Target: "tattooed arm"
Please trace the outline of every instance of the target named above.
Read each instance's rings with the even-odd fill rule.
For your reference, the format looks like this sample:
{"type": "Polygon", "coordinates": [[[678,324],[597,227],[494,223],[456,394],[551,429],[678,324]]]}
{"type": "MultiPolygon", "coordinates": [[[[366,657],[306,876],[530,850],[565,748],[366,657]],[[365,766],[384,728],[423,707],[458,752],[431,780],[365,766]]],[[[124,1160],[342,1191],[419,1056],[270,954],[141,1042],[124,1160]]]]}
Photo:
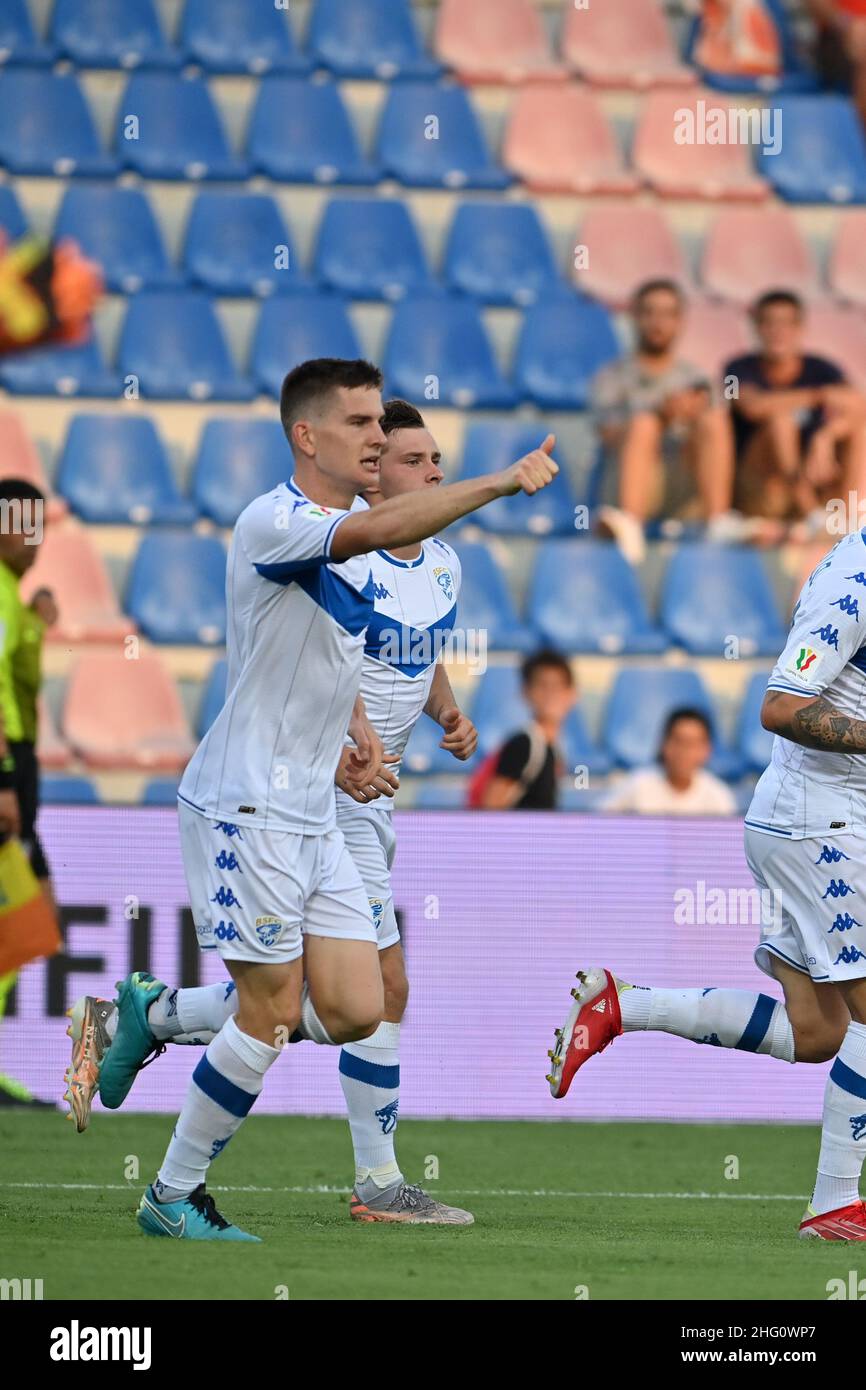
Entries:
{"type": "Polygon", "coordinates": [[[765,695],[761,712],[761,720],[763,727],[774,733],[806,747],[822,751],[853,754],[866,752],[866,721],[857,719],[839,710],[823,694],[813,697],[802,697],[770,688],[765,695]]]}

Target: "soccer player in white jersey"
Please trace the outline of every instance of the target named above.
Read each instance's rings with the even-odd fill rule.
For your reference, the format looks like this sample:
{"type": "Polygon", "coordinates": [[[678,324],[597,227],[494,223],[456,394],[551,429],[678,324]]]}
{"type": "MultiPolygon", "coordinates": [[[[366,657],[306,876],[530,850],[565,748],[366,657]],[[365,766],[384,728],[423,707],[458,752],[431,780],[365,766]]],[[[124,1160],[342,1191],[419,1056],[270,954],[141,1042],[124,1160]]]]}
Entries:
{"type": "Polygon", "coordinates": [[[557,1030],[549,1081],[554,1097],[564,1096],[578,1067],[624,1032],[658,1030],[705,1043],[771,1055],[787,1062],[821,1062],[835,1058],[826,1086],[818,1170],[812,1199],[799,1228],[800,1236],[833,1240],[866,1240],[866,1208],[858,1192],[866,1145],[866,723],[861,716],[866,708],[866,531],[844,538],[816,568],[799,595],[786,645],[772,672],[762,707],[762,725],[775,733],[771,763],[758,782],[745,822],[745,854],[756,884],[771,904],[755,954],[757,966],[781,985],[785,1003],[763,993],[724,989],[658,989],[628,985],[603,968],[580,971],[573,1007],[563,1029],[557,1030]]]}
{"type": "Polygon", "coordinates": [[[369,553],[414,545],[498,497],[541,490],[556,475],[552,438],[510,468],[478,479],[389,498],[374,508],[352,509],[356,496],[377,477],[383,444],[380,372],[369,363],[321,359],[294,368],[282,383],[281,419],[295,459],[295,477],[247,506],[236,524],[227,564],[227,692],[225,704],[190,761],[178,790],[182,854],[199,945],[222,955],[237,991],[238,1007],[209,1044],[195,1071],[157,1179],[142,1196],[137,1220],[147,1234],[187,1239],[255,1240],[222,1218],[205,1186],[207,1169],[244,1121],[284,1043],[293,1035],[337,1046],[373,1035],[384,1016],[384,998],[376,935],[366,891],[336,823],[334,780],[359,692],[365,633],[374,608],[369,553]]]}

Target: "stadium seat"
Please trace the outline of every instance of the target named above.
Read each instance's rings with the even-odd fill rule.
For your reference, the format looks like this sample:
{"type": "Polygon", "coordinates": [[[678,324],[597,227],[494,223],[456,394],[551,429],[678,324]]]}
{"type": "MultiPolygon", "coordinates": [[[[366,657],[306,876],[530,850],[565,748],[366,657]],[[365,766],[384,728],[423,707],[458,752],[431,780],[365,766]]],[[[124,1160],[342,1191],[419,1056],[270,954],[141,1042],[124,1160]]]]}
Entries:
{"type": "Polygon", "coordinates": [[[650,621],[637,575],[613,543],[597,540],[562,539],[545,543],[538,551],[527,598],[527,618],[546,643],[566,652],[590,652],[611,655],[623,653],[641,654],[662,652],[667,644],[664,636],[650,621]]]}
{"type": "Polygon", "coordinates": [[[217,315],[208,296],[199,291],[145,290],[130,300],[120,338],[118,365],[124,377],[135,376],[143,396],[161,399],[222,400],[249,400],[253,394],[252,385],[241,376],[231,358],[217,315]]]}
{"type": "Polygon", "coordinates": [[[473,769],[478,759],[477,753],[465,762],[459,762],[448,752],[439,747],[443,734],[442,728],[432,719],[425,715],[419,719],[412,732],[401,764],[400,775],[465,775],[473,769]]]}
{"type": "Polygon", "coordinates": [[[123,166],[146,178],[190,181],[246,178],[248,171],[246,163],[231,152],[218,110],[204,81],[160,72],[140,72],[131,77],[118,106],[116,145],[118,158],[123,166]]]}
{"type": "MultiPolygon", "coordinates": [[[[498,748],[513,734],[526,728],[530,720],[529,712],[521,693],[520,671],[516,665],[489,666],[478,682],[471,707],[471,715],[479,733],[479,753],[482,758],[498,748]]],[[[560,739],[560,750],[569,773],[578,767],[586,767],[594,775],[606,775],[611,764],[606,753],[594,745],[588,735],[580,709],[577,705],[565,719],[560,739]]]]}
{"type": "Polygon", "coordinates": [[[273,4],[250,4],[248,0],[186,0],[181,21],[179,41],[188,57],[209,72],[263,74],[269,71],[296,73],[308,71],[308,58],[297,51],[286,7],[273,4]]]}
{"type": "Polygon", "coordinates": [[[88,397],[119,397],[121,389],[120,377],[105,364],[97,339],[92,338],[81,346],[43,347],[0,357],[0,383],[10,394],[35,396],[88,397]]]}
{"type": "Polygon", "coordinates": [[[561,778],[558,789],[558,810],[562,812],[591,814],[599,810],[607,791],[607,787],[574,786],[574,778],[561,778]]]}
{"type": "Polygon", "coordinates": [[[478,309],[471,301],[447,296],[414,294],[396,306],[385,350],[383,367],[387,392],[412,401],[430,401],[463,409],[508,407],[516,402],[515,393],[504,377],[497,363],[478,309]]]}
{"type": "Polygon", "coordinates": [[[149,780],[143,790],[140,798],[139,805],[149,807],[176,807],[177,801],[178,778],[158,778],[149,780]]]}
{"type": "Polygon", "coordinates": [[[125,0],[121,3],[107,3],[103,0],[55,0],[49,34],[63,56],[83,68],[130,69],[140,67],[175,67],[181,61],[178,52],[168,45],[162,32],[154,0],[125,0]]]}
{"type": "Polygon", "coordinates": [[[388,94],[378,131],[377,152],[385,175],[409,187],[426,187],[500,189],[507,187],[512,180],[490,155],[481,126],[468,96],[462,88],[428,82],[408,81],[394,84],[388,94]]]}
{"type": "Polygon", "coordinates": [[[731,359],[752,349],[752,340],[747,317],[742,309],[731,304],[693,298],[687,304],[687,317],[678,349],[678,356],[704,370],[713,381],[717,379],[723,367],[731,359]]]}
{"type": "Polygon", "coordinates": [[[833,361],[843,368],[851,383],[861,390],[866,390],[866,326],[862,311],[856,308],[843,308],[824,303],[811,306],[806,324],[805,338],[808,349],[833,361]]]}
{"type": "Polygon", "coordinates": [[[191,211],[184,240],[183,262],[188,278],[216,294],[265,297],[275,292],[291,292],[309,287],[280,208],[270,196],[206,191],[198,194],[191,211]]]}
{"type": "Polygon", "coordinates": [[[855,107],[847,96],[823,94],[781,97],[775,105],[781,114],[784,136],[778,153],[766,156],[759,149],[756,155],[757,166],[781,198],[794,203],[820,203],[843,204],[866,202],[866,137],[855,107]]]}
{"type": "MultiPolygon", "coordinates": [[[[689,134],[684,113],[691,113],[697,135],[703,134],[702,112],[720,107],[719,98],[705,91],[692,92],[656,90],[646,96],[636,130],[632,157],[635,169],[657,194],[668,197],[719,200],[760,200],[768,195],[767,183],[753,170],[749,145],[741,143],[710,144],[693,137],[680,144],[676,136],[681,130],[689,134]]],[[[736,109],[729,102],[722,109],[736,109]]],[[[785,148],[788,144],[788,132],[785,128],[785,148]]]]}
{"type": "Polygon", "coordinates": [[[70,766],[73,760],[72,751],[57,729],[44,688],[37,698],[37,720],[38,724],[37,755],[40,768],[57,772],[70,766]]]}
{"type": "Polygon", "coordinates": [[[31,19],[27,0],[4,0],[0,14],[0,66],[7,64],[19,64],[31,66],[44,65],[53,62],[57,56],[55,47],[37,39],[31,19]]]}
{"type": "Polygon", "coordinates": [[[442,69],[425,52],[419,38],[409,0],[390,0],[386,7],[379,0],[316,0],[307,37],[311,59],[342,78],[390,80],[396,78],[434,78],[442,69]]]}
{"type": "Polygon", "coordinates": [[[173,644],[219,645],[225,642],[225,578],[226,552],[219,538],[181,531],[167,530],[147,533],[142,540],[132,565],[124,606],[138,624],[145,636],[158,643],[173,644]]]}
{"type": "Polygon", "coordinates": [[[227,673],[227,662],[223,657],[213,664],[202,695],[195,728],[196,736],[201,740],[210,728],[225,702],[227,673]]]}
{"type": "MultiPolygon", "coordinates": [[[[561,452],[557,449],[561,469],[550,485],[533,497],[522,492],[512,497],[500,498],[472,515],[472,522],[491,532],[504,535],[535,535],[574,534],[575,504],[561,452]]],[[[508,467],[543,442],[545,424],[504,421],[469,422],[465,433],[463,456],[459,478],[470,478],[508,467]]]]}
{"type": "Polygon", "coordinates": [[[725,657],[733,639],[737,642],[736,657],[744,657],[767,654],[777,655],[784,645],[785,636],[775,596],[760,557],[750,549],[686,541],[675,551],[664,579],[660,612],[661,622],[671,640],[693,655],[725,657]]]}
{"type": "Polygon", "coordinates": [[[794,285],[801,296],[811,298],[819,292],[817,273],[812,253],[802,236],[793,215],[784,207],[739,207],[726,208],[718,213],[704,241],[701,268],[701,279],[706,292],[740,305],[749,306],[764,292],[782,285],[794,285]]]}
{"type": "Polygon", "coordinates": [[[866,307],[866,259],[863,254],[863,248],[866,243],[866,209],[847,209],[839,220],[828,268],[829,284],[834,294],[844,301],[861,307],[866,307]]]}
{"type": "Polygon", "coordinates": [[[422,244],[414,221],[406,204],[399,200],[372,198],[363,199],[335,198],[327,205],[320,224],[314,261],[315,276],[326,286],[352,298],[397,301],[410,291],[424,290],[430,286],[431,278],[422,244]]]}
{"type": "Polygon", "coordinates": [[[40,780],[40,802],[46,805],[97,805],[101,803],[95,785],[87,778],[68,776],[49,776],[41,775],[40,780]]]}
{"type": "Polygon", "coordinates": [[[12,174],[39,176],[109,176],[116,171],[116,161],[101,148],[91,114],[76,77],[70,73],[52,73],[33,68],[7,68],[0,71],[0,164],[12,174]]]}
{"type": "Polygon", "coordinates": [[[88,653],[81,656],[72,669],[66,688],[63,716],[63,730],[69,743],[89,767],[181,770],[193,752],[193,744],[178,690],[158,655],[143,650],[136,660],[127,660],[121,652],[88,653]]]}
{"type": "Polygon", "coordinates": [[[170,460],[153,421],[149,416],[117,414],[86,414],[75,416],[70,423],[58,465],[57,488],[76,513],[90,524],[190,524],[197,514],[193,504],[181,496],[172,469],[170,460]]]}
{"type": "Polygon", "coordinates": [[[141,189],[124,188],[102,183],[69,187],[63,197],[54,227],[54,237],[59,240],[66,237],[74,239],[86,256],[98,263],[108,292],[131,294],[144,287],[153,288],[170,286],[178,283],[180,277],[169,261],[161,233],[145,193],[141,189]]]}
{"type": "Polygon", "coordinates": [[[13,188],[3,184],[0,188],[0,239],[5,237],[12,243],[27,234],[28,227],[27,220],[17,196],[13,188]]]}
{"type": "Polygon", "coordinates": [[[617,309],[627,308],[638,287],[650,279],[667,278],[689,289],[691,277],[680,242],[660,208],[650,203],[613,204],[587,208],[575,241],[577,246],[587,249],[586,265],[576,261],[572,277],[576,287],[617,309]]]}
{"type": "Polygon", "coordinates": [[[527,311],[519,337],[515,357],[514,380],[518,395],[546,409],[580,410],[586,408],[590,383],[598,369],[621,354],[611,317],[604,306],[564,288],[561,292],[546,296],[527,311]]]}
{"type": "Polygon", "coordinates": [[[565,69],[553,59],[542,17],[531,0],[474,0],[468,5],[465,0],[441,0],[438,9],[434,44],[436,53],[461,81],[472,83],[521,83],[528,80],[562,80],[566,75],[565,69]]]}
{"type": "Polygon", "coordinates": [[[692,85],[695,80],[693,71],[681,62],[677,54],[662,6],[655,0],[604,0],[603,4],[566,7],[561,42],[562,57],[585,80],[600,87],[645,88],[657,85],[667,87],[692,85]]]}
{"type": "Polygon", "coordinates": [[[503,145],[502,163],[533,192],[582,195],[593,194],[629,194],[638,191],[638,181],[630,170],[626,169],[616,136],[600,103],[591,91],[574,83],[557,85],[529,83],[520,90],[512,107],[503,145]]]}
{"type": "Polygon", "coordinates": [[[466,782],[444,784],[435,780],[427,780],[420,785],[412,805],[412,810],[427,811],[457,811],[466,809],[467,788],[466,782]]]}
{"type": "Polygon", "coordinates": [[[329,356],[353,359],[361,356],[361,350],[344,302],[336,296],[324,294],[312,294],[292,299],[277,295],[263,303],[254,337],[250,368],[251,374],[259,387],[278,399],[283,378],[294,366],[307,359],[329,356]]]}
{"type": "Polygon", "coordinates": [[[362,154],[352,122],[337,85],[331,82],[312,83],[297,77],[268,76],[262,80],[249,127],[247,154],[253,169],[281,182],[327,184],[341,183],[366,185],[378,182],[379,170],[362,154]]]}
{"type": "Polygon", "coordinates": [[[760,712],[770,672],[759,672],[751,677],[741,704],[738,731],[738,746],[747,771],[761,774],[770,762],[774,735],[762,727],[760,712]]]}
{"type": "Polygon", "coordinates": [[[445,252],[443,276],[450,287],[488,304],[525,306],[534,303],[545,291],[557,288],[560,278],[550,242],[535,207],[528,203],[473,203],[462,204],[457,210],[451,225],[445,252]]]}
{"type": "Polygon", "coordinates": [[[50,525],[45,529],[44,540],[34,564],[24,577],[21,586],[22,596],[27,603],[39,587],[48,587],[55,593],[59,611],[59,620],[49,631],[48,640],[65,644],[76,642],[118,642],[135,631],[135,624],[120,611],[116,594],[101,556],[86,528],[72,522],[61,525],[50,525]]]}
{"type": "Polygon", "coordinates": [[[292,458],[279,420],[250,417],[233,418],[217,418],[207,421],[202,432],[193,471],[192,492],[198,510],[221,526],[232,527],[241,511],[256,497],[270,491],[293,472],[292,458]]]}
{"type": "Polygon", "coordinates": [[[486,641],[491,649],[529,652],[537,644],[535,635],[518,618],[509,588],[495,559],[486,545],[461,539],[453,542],[458,549],[462,570],[462,582],[459,600],[459,626],[463,632],[486,633],[486,641]]]}
{"type": "Polygon", "coordinates": [[[737,754],[725,746],[718,733],[718,717],[711,697],[698,671],[679,668],[640,666],[621,669],[616,675],[607,703],[604,720],[604,743],[611,757],[618,766],[629,769],[649,766],[656,762],[666,718],[677,708],[699,709],[707,715],[714,730],[714,752],[709,766],[719,776],[738,775],[740,764],[737,754]]]}
{"type": "Polygon", "coordinates": [[[47,479],[39,452],[26,429],[23,417],[13,411],[1,410],[0,415],[0,479],[15,477],[29,482],[40,490],[47,499],[46,518],[49,522],[58,519],[67,513],[68,507],[63,500],[52,495],[52,490],[47,479]]]}

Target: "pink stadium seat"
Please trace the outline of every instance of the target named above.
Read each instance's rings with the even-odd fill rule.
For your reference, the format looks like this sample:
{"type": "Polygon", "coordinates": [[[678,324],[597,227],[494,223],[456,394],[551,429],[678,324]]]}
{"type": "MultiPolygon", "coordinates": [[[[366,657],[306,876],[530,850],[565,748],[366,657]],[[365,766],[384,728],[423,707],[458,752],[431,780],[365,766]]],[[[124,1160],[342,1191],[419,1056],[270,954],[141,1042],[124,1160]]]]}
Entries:
{"type": "Polygon", "coordinates": [[[658,0],[602,0],[601,4],[591,4],[586,8],[567,7],[561,42],[562,55],[566,62],[591,83],[608,87],[688,86],[696,81],[693,71],[679,61],[662,8],[658,0]]]}
{"type": "Polygon", "coordinates": [[[727,112],[732,102],[721,94],[707,91],[687,92],[656,90],[646,95],[635,138],[633,161],[636,170],[662,196],[689,198],[756,200],[767,197],[767,183],[753,171],[750,146],[742,143],[708,144],[695,139],[685,143],[677,143],[676,134],[702,136],[706,134],[705,118],[708,110],[720,108],[727,112]],[[692,128],[682,113],[690,113],[692,128]]]}
{"type": "Polygon", "coordinates": [[[37,561],[23,579],[21,589],[22,597],[28,602],[37,589],[44,586],[53,590],[60,613],[59,622],[47,635],[49,639],[66,642],[89,641],[118,641],[135,630],[135,624],[120,611],[118,601],[103,562],[86,529],[72,522],[47,526],[37,561]]]}
{"type": "Polygon", "coordinates": [[[0,415],[0,479],[14,477],[24,479],[40,489],[46,497],[45,517],[51,522],[67,514],[68,508],[63,499],[53,496],[35,445],[26,431],[22,418],[15,411],[1,410],[0,415]]]}
{"type": "Polygon", "coordinates": [[[626,170],[616,137],[602,108],[593,94],[575,83],[557,86],[530,84],[522,88],[515,101],[506,132],[502,156],[504,165],[534,191],[571,194],[625,194],[637,191],[637,180],[626,170]]]}
{"type": "Polygon", "coordinates": [[[866,245],[866,209],[849,209],[842,214],[829,266],[829,280],[834,293],[845,301],[866,307],[866,257],[863,250],[866,245]]]}
{"type": "Polygon", "coordinates": [[[775,288],[792,286],[806,298],[814,297],[819,290],[816,267],[810,250],[800,233],[797,223],[791,212],[782,207],[731,207],[718,214],[705,240],[702,260],[701,277],[705,290],[741,305],[750,305],[763,292],[775,288]]]}
{"type": "Polygon", "coordinates": [[[72,761],[72,753],[56,729],[49,707],[44,695],[40,695],[38,705],[39,732],[37,750],[39,763],[45,769],[60,770],[69,766],[72,761]]]}
{"type": "Polygon", "coordinates": [[[606,204],[590,208],[585,214],[575,244],[587,247],[587,269],[575,269],[573,278],[575,286],[619,309],[625,307],[640,284],[658,277],[670,278],[688,289],[690,278],[685,257],[677,238],[663,214],[656,205],[631,203],[626,205],[606,204]]]}
{"type": "Polygon", "coordinates": [[[703,368],[715,384],[719,382],[722,369],[727,361],[751,349],[752,341],[746,314],[734,305],[702,300],[692,300],[689,304],[685,328],[677,355],[703,368]]]}
{"type": "Polygon", "coordinates": [[[866,391],[866,322],[862,313],[853,309],[840,308],[826,303],[810,307],[806,328],[805,338],[807,349],[833,361],[841,367],[854,386],[866,391]]]}
{"type": "Polygon", "coordinates": [[[471,83],[520,83],[530,80],[562,80],[567,76],[565,68],[554,61],[542,19],[531,0],[441,0],[435,34],[435,49],[438,57],[455,72],[461,80],[471,83]]]}
{"type": "Polygon", "coordinates": [[[178,690],[158,655],[143,651],[136,660],[128,660],[120,651],[83,654],[73,669],[67,685],[62,727],[69,743],[89,767],[132,768],[177,771],[188,761],[194,747],[178,690]]]}

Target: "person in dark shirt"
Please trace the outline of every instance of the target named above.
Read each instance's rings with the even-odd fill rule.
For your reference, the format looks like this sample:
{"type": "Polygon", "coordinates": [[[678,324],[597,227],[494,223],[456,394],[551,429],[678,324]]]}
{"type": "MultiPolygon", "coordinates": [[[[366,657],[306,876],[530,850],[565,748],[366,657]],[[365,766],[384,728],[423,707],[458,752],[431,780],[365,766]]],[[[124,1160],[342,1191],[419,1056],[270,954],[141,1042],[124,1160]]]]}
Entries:
{"type": "Polygon", "coordinates": [[[731,399],[737,462],[737,495],[739,507],[748,514],[803,523],[793,535],[803,540],[827,530],[826,503],[832,495],[847,498],[850,489],[860,494],[866,475],[866,399],[846,381],[842,370],[830,360],[803,351],[804,312],[800,299],[791,292],[779,290],[762,295],[751,312],[761,350],[730,360],[725,369],[725,388],[731,399]]]}
{"type": "Polygon", "coordinates": [[[526,659],[521,670],[523,695],[530,711],[530,720],[526,728],[513,734],[500,749],[494,774],[483,792],[483,809],[555,810],[557,806],[557,787],[562,761],[557,745],[563,722],[578,697],[574,676],[567,659],[557,651],[545,648],[526,659]]]}

